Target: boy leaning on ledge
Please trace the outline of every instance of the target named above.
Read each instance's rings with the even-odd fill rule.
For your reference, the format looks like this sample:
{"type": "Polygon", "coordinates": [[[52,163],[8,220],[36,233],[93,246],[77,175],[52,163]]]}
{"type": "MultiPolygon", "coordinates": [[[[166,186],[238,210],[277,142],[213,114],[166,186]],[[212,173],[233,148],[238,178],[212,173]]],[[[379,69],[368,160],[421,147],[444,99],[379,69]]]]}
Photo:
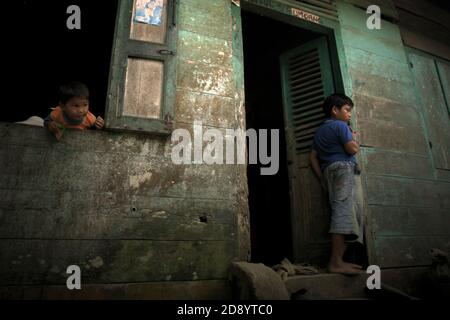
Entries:
{"type": "Polygon", "coordinates": [[[355,174],[360,174],[355,156],[359,149],[359,144],[355,139],[356,133],[350,128],[349,123],[354,102],[347,96],[340,94],[333,94],[325,99],[323,109],[327,118],[316,131],[309,158],[312,169],[320,181],[323,189],[328,195],[331,211],[330,233],[331,237],[331,255],[328,267],[329,273],[356,274],[361,272],[362,266],[342,261],[346,248],[346,243],[357,241],[361,243],[363,238],[362,225],[362,213],[357,203],[355,191],[355,174]]]}
{"type": "Polygon", "coordinates": [[[71,82],[61,86],[59,104],[44,120],[44,125],[50,132],[54,134],[57,140],[60,141],[62,137],[63,133],[66,128],[82,130],[89,129],[102,129],[104,125],[104,120],[100,117],[95,117],[89,110],[89,90],[85,84],[78,82],[71,82]]]}

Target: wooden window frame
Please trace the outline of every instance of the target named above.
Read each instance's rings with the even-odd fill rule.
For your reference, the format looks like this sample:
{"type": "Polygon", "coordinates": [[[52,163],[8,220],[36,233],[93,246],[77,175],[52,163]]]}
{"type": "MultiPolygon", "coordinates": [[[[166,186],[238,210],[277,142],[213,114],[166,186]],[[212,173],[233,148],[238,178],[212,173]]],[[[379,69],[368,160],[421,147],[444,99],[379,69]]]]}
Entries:
{"type": "Polygon", "coordinates": [[[167,0],[167,12],[166,39],[164,44],[154,43],[131,39],[131,32],[132,17],[135,0],[119,0],[116,22],[109,80],[109,84],[105,114],[106,128],[111,130],[140,132],[165,135],[171,134],[172,128],[172,121],[174,117],[174,111],[176,92],[176,73],[177,19],[177,0],[167,0]],[[163,86],[159,118],[145,118],[123,115],[126,77],[129,58],[144,59],[151,61],[161,61],[164,65],[163,86]]]}

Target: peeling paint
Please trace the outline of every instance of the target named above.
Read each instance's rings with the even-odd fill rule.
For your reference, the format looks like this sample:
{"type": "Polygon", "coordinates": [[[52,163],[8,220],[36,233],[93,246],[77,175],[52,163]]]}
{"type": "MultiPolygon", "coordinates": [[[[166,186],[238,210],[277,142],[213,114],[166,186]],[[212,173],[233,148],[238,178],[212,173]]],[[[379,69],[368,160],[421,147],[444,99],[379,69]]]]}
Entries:
{"type": "Polygon", "coordinates": [[[152,173],[150,172],[146,172],[145,174],[139,175],[130,176],[129,179],[130,183],[130,187],[134,189],[139,189],[140,186],[145,183],[151,180],[152,176],[152,173]]]}

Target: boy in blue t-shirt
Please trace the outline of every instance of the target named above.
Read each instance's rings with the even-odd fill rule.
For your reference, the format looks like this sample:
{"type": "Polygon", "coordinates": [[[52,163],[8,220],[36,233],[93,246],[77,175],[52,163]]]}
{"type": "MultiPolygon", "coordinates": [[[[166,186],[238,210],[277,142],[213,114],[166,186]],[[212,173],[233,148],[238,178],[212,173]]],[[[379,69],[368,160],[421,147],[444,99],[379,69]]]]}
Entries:
{"type": "Polygon", "coordinates": [[[330,205],[332,210],[330,227],[331,241],[331,255],[328,267],[329,273],[357,274],[361,272],[361,266],[343,261],[343,256],[346,249],[346,241],[362,241],[362,228],[361,213],[355,201],[355,173],[359,172],[355,157],[355,155],[359,150],[359,143],[354,139],[355,135],[348,124],[351,118],[351,111],[353,107],[353,102],[349,97],[339,94],[333,94],[325,99],[323,106],[325,114],[328,118],[316,131],[309,159],[313,170],[320,181],[322,187],[328,194],[330,205]]]}

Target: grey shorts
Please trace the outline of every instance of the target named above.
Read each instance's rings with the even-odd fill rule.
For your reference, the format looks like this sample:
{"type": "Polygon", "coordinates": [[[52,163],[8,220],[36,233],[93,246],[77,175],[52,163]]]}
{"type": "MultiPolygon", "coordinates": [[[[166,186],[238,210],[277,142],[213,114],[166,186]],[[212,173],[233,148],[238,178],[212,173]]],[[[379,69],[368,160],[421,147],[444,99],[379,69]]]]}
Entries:
{"type": "Polygon", "coordinates": [[[362,242],[362,213],[359,201],[357,200],[355,180],[355,163],[347,161],[338,161],[328,166],[324,171],[324,175],[328,190],[329,200],[332,212],[331,214],[330,233],[340,234],[344,234],[347,241],[357,241],[362,242]]]}

